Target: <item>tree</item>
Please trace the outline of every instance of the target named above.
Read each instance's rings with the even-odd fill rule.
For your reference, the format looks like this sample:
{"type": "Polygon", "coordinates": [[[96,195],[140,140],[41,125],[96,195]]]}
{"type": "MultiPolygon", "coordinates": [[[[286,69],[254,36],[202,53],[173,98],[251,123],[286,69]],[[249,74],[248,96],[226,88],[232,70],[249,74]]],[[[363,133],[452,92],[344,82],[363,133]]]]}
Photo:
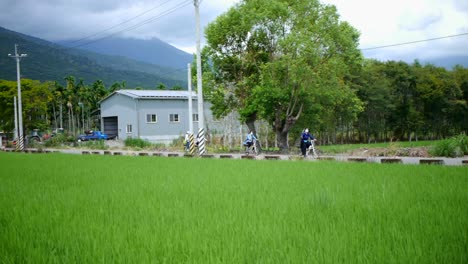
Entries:
{"type": "Polygon", "coordinates": [[[370,143],[372,139],[375,141],[381,141],[385,139],[388,128],[387,122],[390,114],[394,111],[394,106],[391,94],[390,80],[388,80],[383,72],[384,63],[373,60],[366,60],[359,75],[353,80],[355,86],[357,90],[357,95],[364,104],[364,111],[360,113],[358,122],[359,138],[362,141],[370,143]]]}
{"type": "Polygon", "coordinates": [[[252,0],[241,2],[208,26],[206,32],[208,45],[213,63],[213,70],[216,74],[217,80],[221,80],[222,94],[216,96],[221,102],[214,101],[214,107],[229,107],[229,110],[237,110],[251,130],[254,121],[260,116],[269,122],[277,136],[280,149],[284,152],[289,149],[288,138],[289,131],[301,117],[305,108],[312,104],[322,101],[322,95],[335,97],[348,88],[343,78],[350,68],[360,64],[361,54],[357,48],[359,33],[346,22],[341,22],[334,6],[322,5],[316,0],[252,0]]]}
{"type": "Polygon", "coordinates": [[[160,83],[156,86],[156,90],[166,90],[167,88],[165,84],[161,83],[160,83]]]}
{"type": "Polygon", "coordinates": [[[174,85],[171,89],[171,90],[178,91],[185,90],[181,87],[183,86],[178,85],[174,85]]]}

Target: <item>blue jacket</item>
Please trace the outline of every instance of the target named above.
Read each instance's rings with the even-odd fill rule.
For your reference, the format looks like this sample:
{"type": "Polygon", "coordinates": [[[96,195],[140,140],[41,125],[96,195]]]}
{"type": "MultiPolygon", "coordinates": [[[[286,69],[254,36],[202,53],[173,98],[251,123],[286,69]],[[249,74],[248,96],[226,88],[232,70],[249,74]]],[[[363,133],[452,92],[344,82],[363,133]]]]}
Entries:
{"type": "Polygon", "coordinates": [[[301,136],[301,139],[304,141],[314,140],[315,138],[308,132],[303,132],[301,136]]]}

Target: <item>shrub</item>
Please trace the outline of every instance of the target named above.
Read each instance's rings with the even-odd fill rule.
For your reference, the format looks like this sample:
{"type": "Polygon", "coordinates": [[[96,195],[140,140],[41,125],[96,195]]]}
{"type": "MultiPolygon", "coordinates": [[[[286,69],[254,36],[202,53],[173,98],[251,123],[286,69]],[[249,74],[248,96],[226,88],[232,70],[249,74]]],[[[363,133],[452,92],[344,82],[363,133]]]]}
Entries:
{"type": "Polygon", "coordinates": [[[468,136],[463,134],[444,140],[440,141],[431,148],[429,152],[433,156],[456,157],[460,157],[468,153],[468,136]]]}
{"type": "Polygon", "coordinates": [[[69,142],[69,137],[64,134],[58,134],[53,137],[45,141],[44,144],[45,147],[54,147],[61,146],[65,143],[69,142]]]}
{"type": "Polygon", "coordinates": [[[124,142],[126,147],[143,148],[152,146],[150,145],[152,144],[148,141],[142,139],[136,138],[126,138],[124,142]]]}
{"type": "Polygon", "coordinates": [[[82,146],[92,149],[106,149],[109,147],[105,144],[105,140],[95,140],[91,141],[86,141],[81,143],[81,147],[82,146]]]}

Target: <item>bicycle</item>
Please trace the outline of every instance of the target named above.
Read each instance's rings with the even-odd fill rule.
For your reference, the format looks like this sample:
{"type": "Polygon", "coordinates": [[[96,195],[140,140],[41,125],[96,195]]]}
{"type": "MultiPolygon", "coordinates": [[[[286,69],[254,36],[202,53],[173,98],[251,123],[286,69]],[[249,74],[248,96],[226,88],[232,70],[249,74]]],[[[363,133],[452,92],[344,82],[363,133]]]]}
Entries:
{"type": "Polygon", "coordinates": [[[253,139],[252,142],[248,142],[244,143],[245,149],[245,151],[246,155],[255,154],[253,155],[258,155],[257,142],[257,140],[255,139],[253,139]],[[249,144],[250,143],[252,144],[249,144]]]}
{"type": "Polygon", "coordinates": [[[306,150],[306,156],[309,156],[309,154],[312,150],[312,154],[313,158],[317,158],[318,156],[317,152],[315,148],[315,140],[311,140],[311,144],[306,150]]]}

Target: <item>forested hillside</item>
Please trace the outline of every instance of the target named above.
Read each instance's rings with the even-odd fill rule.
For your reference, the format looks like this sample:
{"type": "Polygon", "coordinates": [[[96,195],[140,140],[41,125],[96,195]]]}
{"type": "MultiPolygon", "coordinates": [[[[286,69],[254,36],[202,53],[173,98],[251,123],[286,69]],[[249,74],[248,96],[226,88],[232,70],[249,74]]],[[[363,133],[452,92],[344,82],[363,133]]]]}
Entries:
{"type": "Polygon", "coordinates": [[[177,85],[184,87],[186,86],[186,74],[173,69],[135,61],[127,58],[103,55],[80,50],[66,48],[46,41],[11,31],[0,27],[0,54],[5,54],[0,61],[0,79],[11,80],[16,80],[16,65],[13,59],[7,57],[6,55],[14,52],[14,45],[19,44],[19,53],[25,53],[29,55],[21,63],[21,75],[25,78],[43,81],[58,81],[63,84],[65,76],[74,76],[78,79],[83,79],[85,83],[92,83],[98,80],[102,80],[108,87],[114,83],[125,81],[128,87],[140,87],[146,89],[154,89],[160,82],[169,87],[177,85]]]}

